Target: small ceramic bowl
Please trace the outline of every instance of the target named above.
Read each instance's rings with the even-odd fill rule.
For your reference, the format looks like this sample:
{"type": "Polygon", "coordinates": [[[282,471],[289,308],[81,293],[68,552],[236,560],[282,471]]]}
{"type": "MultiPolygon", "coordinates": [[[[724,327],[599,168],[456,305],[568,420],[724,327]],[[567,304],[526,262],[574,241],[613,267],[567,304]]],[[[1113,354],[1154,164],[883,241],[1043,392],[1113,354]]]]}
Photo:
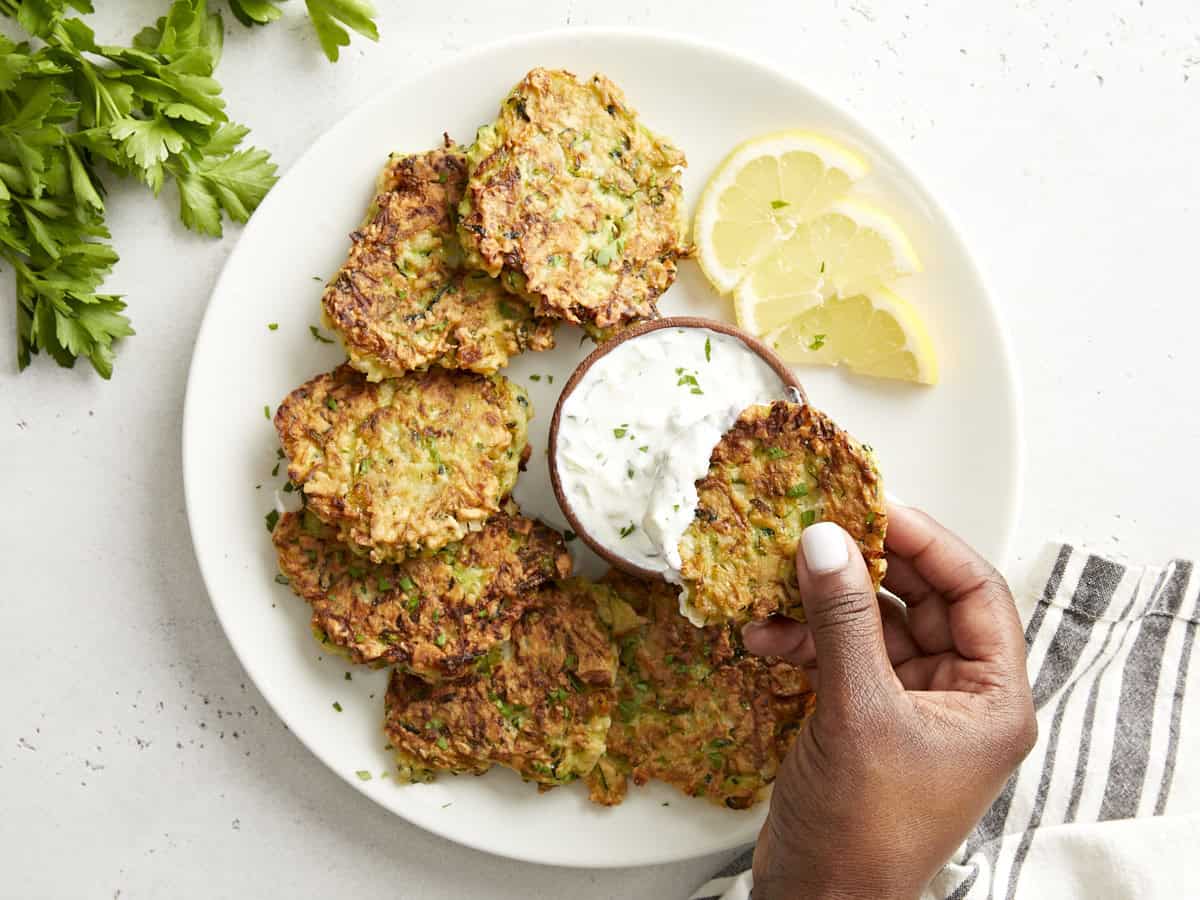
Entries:
{"type": "Polygon", "coordinates": [[[657,577],[658,574],[635,564],[608,549],[592,536],[585,522],[576,515],[564,492],[558,469],[557,441],[563,407],[574,390],[595,363],[623,343],[650,332],[665,328],[703,329],[723,334],[737,339],[758,356],[775,372],[783,383],[797,393],[801,402],[808,402],[802,386],[789,366],[765,343],[740,329],[722,322],[699,317],[668,317],[642,323],[632,327],[597,348],[578,365],[566,383],[558,399],[550,425],[548,446],[551,483],[557,502],[574,532],[598,555],[613,566],[631,574],[642,577],[657,577]]]}

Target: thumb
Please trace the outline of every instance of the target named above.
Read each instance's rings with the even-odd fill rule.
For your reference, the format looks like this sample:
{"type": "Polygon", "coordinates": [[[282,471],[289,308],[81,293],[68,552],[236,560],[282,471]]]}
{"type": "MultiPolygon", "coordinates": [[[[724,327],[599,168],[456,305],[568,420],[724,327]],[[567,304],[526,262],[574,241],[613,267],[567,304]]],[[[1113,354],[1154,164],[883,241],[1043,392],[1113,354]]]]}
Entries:
{"type": "Polygon", "coordinates": [[[849,535],[837,523],[827,521],[811,525],[802,532],[796,563],[800,596],[813,641],[820,680],[821,704],[840,712],[862,704],[864,698],[896,682],[887,654],[876,592],[859,549],[849,535]]]}

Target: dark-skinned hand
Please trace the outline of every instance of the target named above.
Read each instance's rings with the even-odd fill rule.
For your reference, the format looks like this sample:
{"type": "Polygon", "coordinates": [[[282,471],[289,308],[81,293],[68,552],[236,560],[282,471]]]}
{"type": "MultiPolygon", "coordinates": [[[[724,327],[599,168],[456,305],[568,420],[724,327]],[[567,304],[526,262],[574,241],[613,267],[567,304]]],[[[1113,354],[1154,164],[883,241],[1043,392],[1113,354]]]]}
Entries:
{"type": "Polygon", "coordinates": [[[754,900],[830,898],[915,898],[958,847],[1035,743],[1037,727],[1026,670],[1023,634],[1012,596],[1003,578],[969,546],[921,511],[892,505],[888,512],[886,588],[905,603],[875,592],[856,544],[834,523],[817,523],[804,531],[797,560],[798,581],[807,622],[778,619],[745,627],[744,638],[750,652],[781,657],[805,669],[818,695],[816,710],[783,762],[754,856],[754,900]]]}

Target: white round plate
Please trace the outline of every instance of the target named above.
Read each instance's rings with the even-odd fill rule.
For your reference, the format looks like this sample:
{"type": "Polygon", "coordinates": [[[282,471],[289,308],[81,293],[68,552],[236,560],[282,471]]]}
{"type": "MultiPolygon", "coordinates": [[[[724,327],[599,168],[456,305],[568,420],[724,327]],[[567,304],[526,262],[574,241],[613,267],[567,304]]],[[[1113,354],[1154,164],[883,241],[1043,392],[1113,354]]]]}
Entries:
{"type": "MultiPolygon", "coordinates": [[[[391,150],[420,151],[436,146],[444,130],[462,142],[493,117],[507,91],[533,66],[564,67],[583,75],[604,72],[620,85],[648,125],[667,136],[688,155],[685,194],[692,202],[727,151],[746,138],[789,127],[826,133],[858,149],[873,167],[862,187],[907,228],[927,270],[901,287],[926,317],[941,355],[942,383],[933,389],[871,381],[836,371],[801,370],[811,401],[877,451],[890,492],[937,515],[1001,564],[1015,517],[1019,483],[1019,439],[1015,380],[1003,332],[974,263],[942,210],[898,158],[849,115],[790,79],[746,58],[690,41],[631,32],[574,30],[527,37],[471,52],[392,90],[348,116],[318,140],[274,188],[244,231],[215,289],[195,347],[187,391],[183,441],[185,490],[196,554],[214,607],[241,662],[262,693],[299,739],[354,788],[413,823],[462,844],[510,857],[555,865],[599,867],[663,863],[732,848],[753,841],[766,808],[730,812],[659,784],[633,789],[623,805],[609,810],[590,805],[579,784],[542,794],[505,769],[480,777],[444,777],[432,785],[402,786],[380,776],[391,768],[381,731],[386,673],[359,669],[346,681],[347,662],[323,655],[308,633],[308,608],[273,580],[277,568],[263,520],[286,476],[270,477],[279,443],[262,407],[274,408],[293,387],[343,361],[340,347],[314,341],[322,284],[338,267],[370,198],[374,177],[391,150]]],[[[564,527],[549,486],[544,453],[549,414],[571,369],[592,347],[564,326],[555,351],[519,357],[505,374],[529,387],[538,414],[530,435],[534,453],[516,493],[523,509],[564,527]]],[[[712,294],[695,264],[686,260],[661,312],[732,319],[728,303],[712,294]]]]}

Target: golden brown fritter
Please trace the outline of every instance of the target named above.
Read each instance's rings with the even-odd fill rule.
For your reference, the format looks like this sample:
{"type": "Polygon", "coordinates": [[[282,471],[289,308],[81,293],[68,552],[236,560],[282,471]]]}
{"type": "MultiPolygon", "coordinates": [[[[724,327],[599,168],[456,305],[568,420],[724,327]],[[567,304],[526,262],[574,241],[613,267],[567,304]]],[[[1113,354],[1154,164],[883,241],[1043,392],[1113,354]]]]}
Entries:
{"type": "Polygon", "coordinates": [[[611,571],[606,579],[646,623],[621,638],[616,705],[605,754],[588,779],[591,800],[607,805],[619,804],[626,794],[628,776],[639,786],[653,778],[665,781],[689,795],[702,797],[730,808],[745,809],[762,798],[765,787],[774,780],[783,756],[816,702],[801,670],[779,660],[766,660],[746,654],[734,626],[727,624],[697,628],[678,612],[678,588],[657,579],[650,582],[611,571]]]}
{"type": "Polygon", "coordinates": [[[306,511],[282,515],[272,533],[280,569],[295,592],[313,607],[312,628],[319,638],[355,662],[376,665],[392,664],[429,680],[458,677],[470,671],[477,660],[510,636],[512,626],[528,608],[541,584],[570,575],[571,563],[560,534],[519,514],[497,514],[479,531],[468,534],[461,543],[450,544],[433,555],[391,564],[375,564],[353,554],[335,538],[334,530],[306,511]]]}
{"type": "Polygon", "coordinates": [[[289,479],[303,490],[308,509],[337,529],[337,538],[380,562],[438,550],[480,529],[514,487],[520,466],[528,456],[527,427],[532,408],[523,389],[499,375],[486,376],[437,368],[375,383],[345,364],[331,373],[318,376],[291,393],[277,410],[274,421],[289,463],[289,479]]]}
{"type": "Polygon", "coordinates": [[[802,617],[794,560],[802,529],[818,521],[835,521],[858,542],[877,588],[886,567],[883,545],[887,519],[882,481],[870,452],[820,412],[806,405],[779,401],[767,406],[756,406],[746,410],[713,450],[707,475],[697,483],[699,501],[695,518],[679,544],[688,613],[698,621],[762,619],[776,612],[802,617]]]}
{"type": "Polygon", "coordinates": [[[617,662],[614,634],[620,627],[632,627],[637,621],[611,590],[576,578],[541,588],[534,605],[513,628],[511,639],[476,664],[476,674],[463,680],[432,685],[398,671],[393,673],[386,699],[385,732],[396,755],[401,781],[430,781],[440,772],[481,774],[497,763],[513,769],[526,778],[547,787],[570,782],[589,773],[604,749],[604,738],[609,726],[617,662]]]}
{"type": "Polygon", "coordinates": [[[569,72],[537,68],[529,72],[504,101],[496,122],[480,129],[468,153],[470,176],[460,210],[459,232],[470,264],[501,278],[506,287],[531,299],[536,313],[587,326],[594,336],[609,335],[628,323],[657,315],[655,301],[675,280],[677,258],[686,253],[680,178],[685,155],[641,125],[619,88],[600,74],[583,83],[569,72]]]}
{"type": "Polygon", "coordinates": [[[465,267],[453,220],[466,183],[466,159],[461,149],[449,147],[415,155],[392,155],[378,180],[377,193],[362,227],[351,234],[352,245],[345,263],[326,289],[322,299],[326,322],[341,335],[352,365],[374,381],[437,365],[489,374],[506,365],[510,357],[526,349],[542,350],[554,347],[554,321],[535,318],[528,302],[505,291],[496,279],[465,267]]]}

